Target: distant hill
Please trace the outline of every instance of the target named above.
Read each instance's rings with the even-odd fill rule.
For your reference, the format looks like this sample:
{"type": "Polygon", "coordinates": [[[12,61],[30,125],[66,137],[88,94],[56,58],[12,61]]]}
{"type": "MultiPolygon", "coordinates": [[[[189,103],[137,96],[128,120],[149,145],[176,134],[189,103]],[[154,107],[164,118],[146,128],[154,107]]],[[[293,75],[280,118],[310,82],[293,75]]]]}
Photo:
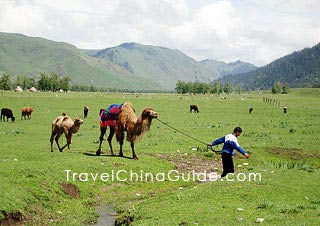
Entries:
{"type": "Polygon", "coordinates": [[[0,32],[0,75],[6,73],[10,75],[14,78],[18,75],[24,75],[36,77],[42,72],[49,73],[53,72],[61,76],[67,76],[71,78],[71,83],[76,84],[81,84],[92,85],[96,87],[105,87],[136,90],[173,90],[178,80],[186,82],[211,82],[224,75],[237,73],[255,69],[253,65],[239,61],[229,64],[219,61],[209,60],[201,61],[197,61],[178,50],[168,49],[169,48],[133,43],[124,43],[115,47],[98,50],[81,50],[70,44],[61,42],[55,42],[42,38],[34,37],[30,37],[20,34],[13,34],[0,32]]]}
{"type": "Polygon", "coordinates": [[[242,72],[255,69],[256,67],[250,64],[239,61],[229,64],[220,61],[215,67],[210,67],[215,62],[219,62],[213,60],[197,61],[181,52],[178,50],[174,50],[163,47],[152,46],[135,43],[124,43],[118,46],[97,51],[87,50],[85,52],[94,57],[106,59],[124,68],[131,73],[154,81],[170,89],[174,89],[178,80],[189,82],[211,82],[225,74],[242,72]]]}
{"type": "Polygon", "coordinates": [[[56,42],[41,38],[30,37],[20,34],[0,33],[0,75],[4,73],[10,74],[14,78],[18,75],[39,76],[40,71],[49,73],[54,72],[61,76],[67,76],[71,78],[71,83],[92,85],[96,87],[113,87],[125,89],[152,89],[155,87],[161,87],[159,84],[138,76],[134,76],[123,68],[109,61],[89,56],[74,46],[68,43],[56,42]]]}
{"type": "Polygon", "coordinates": [[[220,77],[219,75],[211,71],[195,60],[179,51],[161,47],[147,45],[143,45],[136,43],[125,43],[118,46],[101,50],[96,52],[91,52],[90,55],[101,59],[105,59],[114,63],[126,69],[128,72],[156,82],[163,86],[173,90],[178,80],[189,81],[193,81],[210,82],[220,77]]]}
{"type": "Polygon", "coordinates": [[[223,76],[236,74],[248,72],[256,69],[258,68],[254,65],[249,63],[243,62],[239,60],[235,62],[227,63],[222,61],[218,61],[209,59],[207,59],[199,62],[204,65],[205,65],[205,67],[219,75],[219,77],[223,77],[223,76]]]}
{"type": "Polygon", "coordinates": [[[219,79],[218,81],[223,83],[227,83],[240,84],[244,87],[248,89],[261,89],[263,90],[270,89],[275,82],[281,82],[282,84],[286,84],[290,87],[320,87],[320,43],[311,48],[306,48],[300,51],[297,51],[285,56],[278,59],[265,66],[249,72],[230,75],[224,77],[219,79]]]}

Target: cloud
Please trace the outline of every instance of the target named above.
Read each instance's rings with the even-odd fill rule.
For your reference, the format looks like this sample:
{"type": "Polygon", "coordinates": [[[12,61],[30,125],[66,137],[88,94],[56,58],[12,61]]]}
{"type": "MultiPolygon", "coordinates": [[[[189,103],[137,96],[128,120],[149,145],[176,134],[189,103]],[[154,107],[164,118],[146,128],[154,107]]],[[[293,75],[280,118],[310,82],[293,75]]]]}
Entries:
{"type": "Polygon", "coordinates": [[[253,63],[259,66],[269,63],[273,60],[297,50],[318,44],[320,35],[320,0],[272,0],[268,1],[250,0],[237,1],[233,0],[147,0],[84,0],[80,1],[76,0],[1,0],[0,9],[0,31],[5,32],[21,33],[32,36],[40,36],[51,40],[68,42],[80,48],[95,49],[100,49],[118,45],[124,42],[135,42],[160,46],[177,49],[198,60],[206,59],[206,58],[230,62],[238,59],[253,63]]]}
{"type": "Polygon", "coordinates": [[[35,31],[40,29],[44,27],[44,20],[45,16],[40,8],[36,6],[30,1],[26,1],[21,3],[18,1],[5,1],[0,3],[0,25],[1,31],[12,32],[16,32],[27,33],[35,31]]]}
{"type": "Polygon", "coordinates": [[[214,59],[226,57],[225,53],[229,52],[231,48],[229,41],[233,33],[238,30],[239,20],[233,13],[234,9],[230,2],[226,1],[221,1],[205,5],[194,11],[191,18],[183,23],[169,29],[171,41],[175,46],[193,57],[200,59],[208,58],[208,56],[215,57],[214,59]]]}

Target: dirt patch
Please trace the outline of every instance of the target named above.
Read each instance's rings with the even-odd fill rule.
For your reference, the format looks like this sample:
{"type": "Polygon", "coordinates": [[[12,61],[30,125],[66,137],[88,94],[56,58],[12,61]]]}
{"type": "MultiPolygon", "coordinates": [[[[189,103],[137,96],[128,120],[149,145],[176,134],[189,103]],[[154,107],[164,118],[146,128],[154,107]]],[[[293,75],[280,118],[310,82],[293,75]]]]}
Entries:
{"type": "Polygon", "coordinates": [[[1,212],[4,217],[4,218],[0,220],[0,225],[3,226],[19,225],[23,225],[24,217],[22,213],[18,210],[13,211],[15,212],[8,213],[4,210],[1,211],[1,212]]]}
{"type": "Polygon", "coordinates": [[[196,172],[206,172],[204,171],[208,172],[206,173],[215,172],[222,168],[221,162],[214,159],[208,159],[203,157],[198,154],[183,153],[183,154],[178,153],[176,154],[159,154],[153,155],[156,157],[162,159],[164,159],[171,163],[175,165],[176,169],[180,172],[189,172],[194,170],[196,172]]]}
{"type": "Polygon", "coordinates": [[[302,160],[310,158],[319,158],[320,156],[320,154],[308,153],[304,153],[306,152],[301,149],[295,148],[274,147],[270,147],[272,148],[266,148],[265,150],[270,153],[276,155],[280,157],[285,157],[294,160],[302,160]]]}
{"type": "Polygon", "coordinates": [[[67,183],[63,183],[62,182],[61,187],[64,193],[68,195],[72,198],[78,198],[80,196],[80,192],[77,186],[73,184],[67,183]]]}

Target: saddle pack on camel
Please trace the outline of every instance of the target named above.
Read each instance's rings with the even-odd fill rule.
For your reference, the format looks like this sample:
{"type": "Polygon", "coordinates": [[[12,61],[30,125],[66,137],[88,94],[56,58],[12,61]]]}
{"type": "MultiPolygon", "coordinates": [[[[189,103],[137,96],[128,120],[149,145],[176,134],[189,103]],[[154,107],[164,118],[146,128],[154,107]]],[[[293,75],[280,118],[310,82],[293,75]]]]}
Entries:
{"type": "Polygon", "coordinates": [[[100,126],[102,127],[111,126],[115,126],[117,120],[122,108],[123,104],[113,104],[111,105],[101,112],[100,117],[100,126]]]}

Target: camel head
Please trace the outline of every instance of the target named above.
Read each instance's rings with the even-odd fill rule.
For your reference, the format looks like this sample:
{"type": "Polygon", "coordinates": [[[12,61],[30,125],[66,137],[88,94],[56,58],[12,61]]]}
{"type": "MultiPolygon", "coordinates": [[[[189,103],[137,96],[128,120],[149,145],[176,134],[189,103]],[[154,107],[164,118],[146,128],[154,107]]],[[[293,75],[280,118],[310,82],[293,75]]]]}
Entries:
{"type": "Polygon", "coordinates": [[[147,107],[142,111],[141,115],[143,118],[147,118],[151,119],[159,117],[158,116],[157,112],[155,112],[151,107],[147,107]]]}
{"type": "MultiPolygon", "coordinates": [[[[69,131],[72,133],[77,133],[80,128],[80,125],[83,124],[83,120],[79,117],[78,117],[74,119],[74,122],[69,131]]],[[[71,141],[70,142],[71,144],[71,141]]]]}
{"type": "Polygon", "coordinates": [[[79,126],[82,124],[83,124],[83,120],[79,117],[78,117],[74,119],[74,125],[79,126]]]}

